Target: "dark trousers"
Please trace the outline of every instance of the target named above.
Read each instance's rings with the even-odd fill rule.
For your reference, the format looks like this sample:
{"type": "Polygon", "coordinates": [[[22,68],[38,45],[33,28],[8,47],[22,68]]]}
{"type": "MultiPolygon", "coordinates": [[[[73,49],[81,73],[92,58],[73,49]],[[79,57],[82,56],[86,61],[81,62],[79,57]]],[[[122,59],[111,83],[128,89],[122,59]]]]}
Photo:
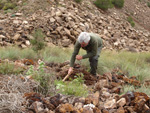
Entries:
{"type": "Polygon", "coordinates": [[[90,72],[92,75],[96,76],[96,72],[98,64],[98,59],[100,56],[101,51],[102,47],[98,47],[97,52],[97,54],[93,57],[89,58],[90,66],[91,67],[90,72]]]}

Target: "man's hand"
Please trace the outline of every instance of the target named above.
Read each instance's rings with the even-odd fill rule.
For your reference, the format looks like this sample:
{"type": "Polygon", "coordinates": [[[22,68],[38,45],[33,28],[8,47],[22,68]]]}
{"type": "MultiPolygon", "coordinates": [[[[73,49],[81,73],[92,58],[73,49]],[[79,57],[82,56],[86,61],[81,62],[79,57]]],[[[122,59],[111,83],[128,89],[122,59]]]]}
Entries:
{"type": "Polygon", "coordinates": [[[72,75],[73,69],[73,67],[70,67],[68,71],[69,76],[71,73],[72,75]]]}
{"type": "Polygon", "coordinates": [[[80,55],[76,55],[76,59],[79,60],[83,59],[82,58],[82,56],[80,55]]]}

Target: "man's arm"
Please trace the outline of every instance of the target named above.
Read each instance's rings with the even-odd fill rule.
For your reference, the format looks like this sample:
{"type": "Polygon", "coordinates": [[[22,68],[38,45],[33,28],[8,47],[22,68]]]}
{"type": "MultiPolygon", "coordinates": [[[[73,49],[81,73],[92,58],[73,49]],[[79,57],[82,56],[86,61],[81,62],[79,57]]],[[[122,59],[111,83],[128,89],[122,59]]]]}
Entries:
{"type": "Polygon", "coordinates": [[[74,65],[74,61],[75,63],[76,56],[79,52],[79,50],[81,47],[80,43],[77,41],[75,44],[74,49],[74,53],[73,51],[72,56],[70,62],[70,67],[73,67],[74,65]]]}

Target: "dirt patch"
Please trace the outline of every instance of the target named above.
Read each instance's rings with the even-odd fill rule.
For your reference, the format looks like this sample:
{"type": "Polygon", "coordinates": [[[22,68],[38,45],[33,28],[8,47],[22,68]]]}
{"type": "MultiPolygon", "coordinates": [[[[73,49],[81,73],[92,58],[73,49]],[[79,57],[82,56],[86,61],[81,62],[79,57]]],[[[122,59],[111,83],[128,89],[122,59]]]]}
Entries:
{"type": "MultiPolygon", "coordinates": [[[[85,79],[84,83],[87,85],[91,85],[95,84],[98,79],[90,74],[91,73],[87,72],[86,68],[82,66],[79,64],[75,64],[74,70],[72,74],[71,74],[67,80],[68,82],[70,79],[74,79],[78,76],[81,76],[83,73],[84,77],[84,81],[85,79]]],[[[52,68],[53,71],[55,72],[58,79],[62,79],[65,78],[65,77],[68,73],[69,66],[69,62],[66,62],[62,63],[58,64],[60,63],[47,63],[46,65],[52,68]]]]}

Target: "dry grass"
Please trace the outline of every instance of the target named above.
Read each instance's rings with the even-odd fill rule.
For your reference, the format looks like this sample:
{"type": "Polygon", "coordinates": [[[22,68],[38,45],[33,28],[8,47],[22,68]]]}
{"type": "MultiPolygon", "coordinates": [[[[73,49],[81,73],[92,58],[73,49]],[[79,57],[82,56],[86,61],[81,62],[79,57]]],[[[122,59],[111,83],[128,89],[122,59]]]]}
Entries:
{"type": "Polygon", "coordinates": [[[31,92],[33,88],[33,87],[37,87],[37,84],[34,82],[29,81],[31,80],[24,78],[23,80],[21,75],[17,76],[13,75],[9,76],[4,75],[6,76],[0,76],[0,113],[17,113],[22,112],[23,107],[25,107],[21,104],[26,101],[24,97],[23,99],[24,93],[29,92],[31,92]]]}

